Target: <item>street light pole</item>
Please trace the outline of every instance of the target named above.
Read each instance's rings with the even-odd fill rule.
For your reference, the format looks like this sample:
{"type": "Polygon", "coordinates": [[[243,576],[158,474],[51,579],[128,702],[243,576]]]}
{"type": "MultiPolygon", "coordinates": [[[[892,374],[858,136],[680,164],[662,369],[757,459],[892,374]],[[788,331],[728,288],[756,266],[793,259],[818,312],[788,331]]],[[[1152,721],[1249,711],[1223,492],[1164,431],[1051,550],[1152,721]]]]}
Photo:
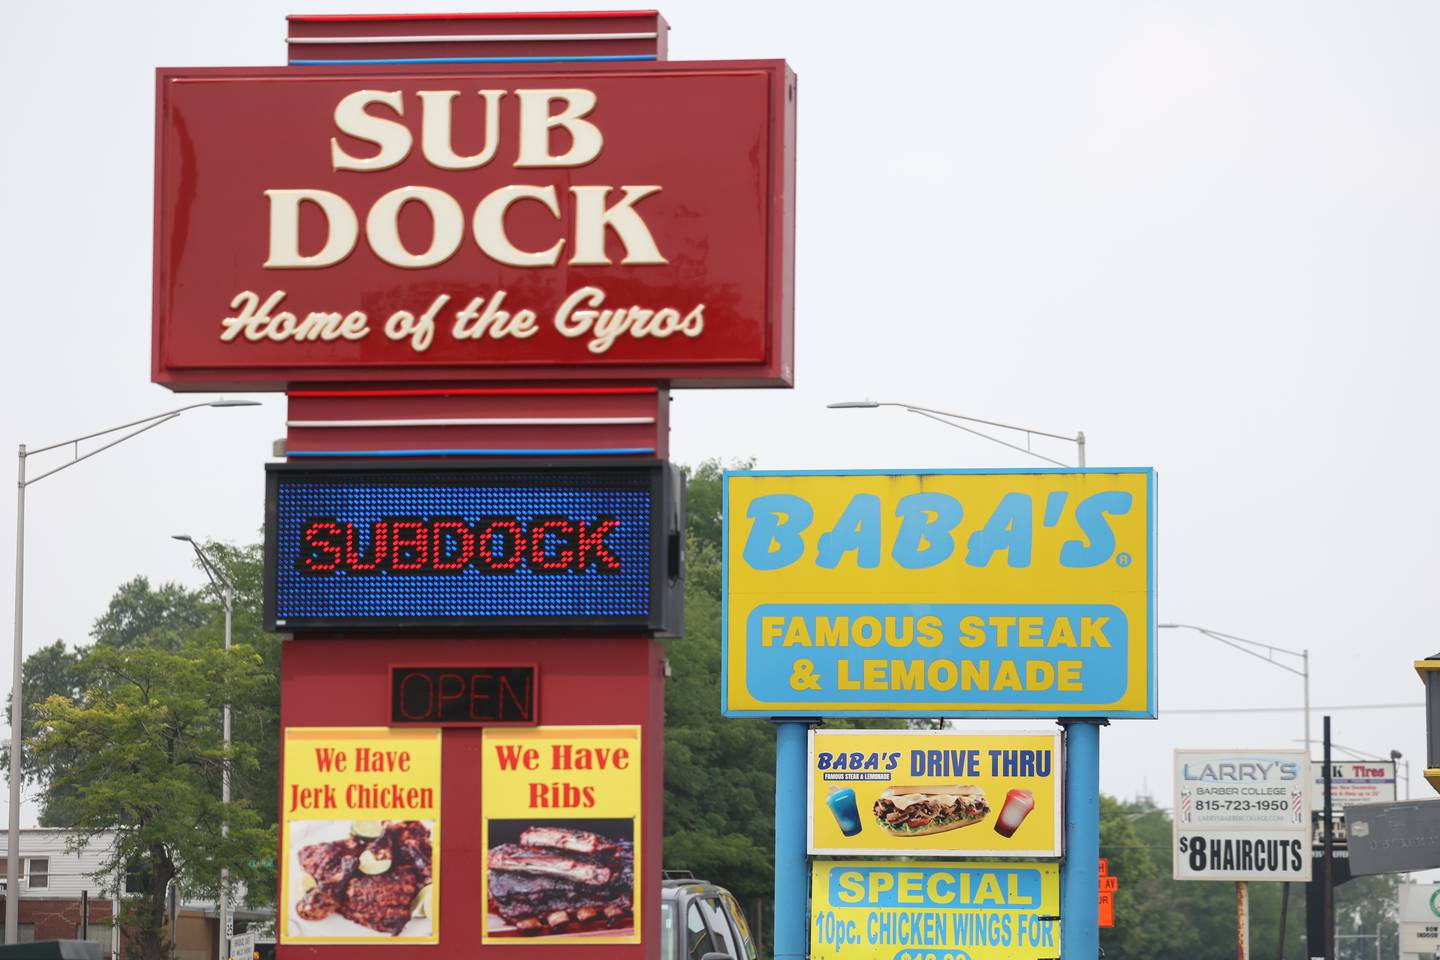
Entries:
{"type": "Polygon", "coordinates": [[[1392,749],[1389,755],[1391,760],[1396,763],[1397,771],[1397,776],[1402,765],[1404,769],[1404,796],[1399,798],[1408,802],[1409,796],[1409,780],[1410,760],[1402,760],[1403,755],[1400,751],[1392,749]]]}
{"type": "Polygon", "coordinates": [[[18,461],[15,590],[9,766],[5,909],[4,940],[7,945],[18,943],[19,927],[19,828],[21,802],[23,707],[22,675],[23,663],[23,610],[25,507],[28,487],[97,454],[168,422],[188,411],[203,407],[259,406],[259,401],[235,400],[217,400],[192,404],[32,450],[22,443],[18,448],[18,461]],[[73,447],[73,459],[27,479],[28,457],[52,451],[63,447],[73,447]],[[79,451],[79,443],[129,430],[117,438],[106,442],[82,455],[79,451]]]}
{"type": "Polygon", "coordinates": [[[896,407],[973,434],[1001,445],[1062,467],[1070,466],[1064,462],[1039,453],[1030,448],[1029,441],[1033,435],[1074,443],[1077,448],[1077,464],[1081,469],[1086,466],[1086,438],[1083,431],[1079,431],[1073,437],[1036,429],[903,403],[867,400],[833,402],[826,405],[830,409],[870,409],[882,407],[896,407]],[[980,424],[1026,434],[1026,446],[1019,446],[985,432],[977,430],[956,421],[980,424]]]}
{"type": "Polygon", "coordinates": [[[1310,731],[1310,677],[1308,649],[1298,651],[1263,643],[1201,626],[1181,623],[1163,623],[1156,626],[1160,629],[1185,629],[1192,630],[1300,677],[1303,683],[1304,727],[1305,746],[1308,758],[1311,740],[1310,731]],[[1283,654],[1301,660],[1301,667],[1297,669],[1275,659],[1275,654],[1283,654]],[[1264,654],[1257,652],[1257,648],[1263,650],[1264,654]]]}
{"type": "MultiPolygon", "coordinates": [[[[224,610],[224,649],[228,655],[232,642],[233,600],[233,585],[199,544],[190,535],[182,534],[171,538],[191,544],[212,586],[220,592],[224,610]]],[[[221,825],[221,837],[228,837],[228,809],[231,791],[231,706],[227,696],[223,706],[223,733],[224,755],[222,759],[222,804],[225,809],[221,825]]],[[[217,957],[221,960],[229,960],[229,935],[227,928],[228,900],[228,867],[222,866],[218,899],[218,948],[217,957]]]]}
{"type": "MultiPolygon", "coordinates": [[[[1308,649],[1298,651],[1267,644],[1193,624],[1163,623],[1156,626],[1161,629],[1190,629],[1302,678],[1303,690],[1305,747],[1307,758],[1307,778],[1310,740],[1310,678],[1308,649]],[[1302,662],[1299,670],[1275,659],[1276,653],[1298,658],[1302,662]]],[[[1242,957],[1248,957],[1248,915],[1245,885],[1237,881],[1238,918],[1240,923],[1239,942],[1242,957]]],[[[1287,912],[1290,886],[1288,882],[1283,886],[1282,917],[1287,912]]],[[[1283,951],[1284,931],[1282,923],[1281,946],[1283,951]]],[[[1326,773],[1328,785],[1328,753],[1326,759],[1326,773]]],[[[1329,803],[1329,792],[1327,787],[1325,803],[1329,803]]],[[[1328,751],[1328,716],[1326,722],[1328,751]]],[[[1326,830],[1329,823],[1327,813],[1326,830]]]]}
{"type": "MultiPolygon", "coordinates": [[[[1067,851],[1060,873],[1060,901],[1067,920],[1061,931],[1060,953],[1067,957],[1095,956],[1099,953],[1098,928],[1098,903],[1095,893],[1095,880],[1099,866],[1099,775],[1100,727],[1109,721],[1090,718],[1061,718],[1067,754],[1063,786],[1067,851]]],[[[827,403],[829,409],[866,409],[894,406],[1066,469],[1071,465],[1030,449],[1031,437],[1040,436],[1076,444],[1078,468],[1086,468],[1086,437],[1082,430],[1072,437],[1017,425],[902,403],[867,400],[827,403]],[[967,425],[972,423],[1025,434],[1026,446],[1021,446],[967,425]]],[[[780,833],[777,825],[777,863],[780,833]]],[[[803,862],[803,842],[798,851],[803,862]]]]}

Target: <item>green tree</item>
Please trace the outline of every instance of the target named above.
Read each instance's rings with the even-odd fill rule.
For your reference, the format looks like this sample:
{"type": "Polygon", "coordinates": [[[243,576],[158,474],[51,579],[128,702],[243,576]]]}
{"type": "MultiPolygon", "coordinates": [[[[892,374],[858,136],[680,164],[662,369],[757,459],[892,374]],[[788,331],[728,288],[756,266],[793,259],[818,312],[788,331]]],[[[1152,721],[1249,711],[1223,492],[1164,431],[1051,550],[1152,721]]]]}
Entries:
{"type": "Polygon", "coordinates": [[[724,719],[720,714],[721,477],[723,469],[717,461],[708,461],[688,472],[686,495],[687,521],[684,637],[665,643],[671,673],[666,685],[665,804],[665,866],[690,871],[726,885],[744,902],[770,894],[773,866],[774,730],[765,720],[724,719]]]}
{"type": "MultiPolygon", "coordinates": [[[[38,768],[50,770],[49,788],[66,795],[65,811],[83,846],[101,833],[114,832],[116,842],[105,851],[96,877],[114,877],[128,872],[139,879],[140,895],[127,901],[125,921],[132,935],[133,953],[142,960],[157,960],[166,954],[163,926],[168,888],[174,882],[188,893],[213,894],[218,890],[221,867],[228,867],[234,880],[254,886],[264,879],[256,864],[273,857],[276,833],[245,800],[221,804],[219,782],[225,751],[218,717],[225,699],[255,696],[273,679],[263,672],[260,655],[245,645],[227,652],[194,632],[174,632],[151,627],[122,646],[98,642],[81,653],[78,666],[83,689],[77,698],[55,695],[36,706],[36,732],[30,744],[38,768]]],[[[256,750],[240,739],[229,755],[236,772],[251,772],[257,764],[256,750]]]]}
{"type": "Polygon", "coordinates": [[[1342,960],[1370,960],[1375,957],[1395,958],[1399,956],[1398,929],[1398,907],[1399,887],[1402,877],[1397,875],[1355,877],[1335,889],[1336,934],[1343,935],[1337,942],[1336,956],[1342,960]],[[1378,951],[1374,938],[1379,937],[1378,951]]]}
{"type": "MultiPolygon", "coordinates": [[[[244,698],[231,698],[233,739],[245,743],[256,752],[258,762],[251,769],[232,772],[232,795],[244,800],[260,813],[266,825],[278,822],[280,759],[280,695],[278,682],[282,642],[279,636],[263,629],[263,549],[261,544],[238,546],[210,541],[203,548],[234,586],[232,643],[246,645],[260,657],[261,671],[275,681],[263,685],[244,698]]],[[[201,591],[207,616],[192,632],[199,641],[223,648],[223,608],[217,592],[207,587],[201,591]]],[[[277,889],[272,882],[267,890],[277,889]]]]}
{"type": "MultiPolygon", "coordinates": [[[[1188,960],[1227,960],[1235,954],[1236,920],[1236,892],[1234,883],[1215,881],[1177,881],[1172,878],[1172,825],[1169,815],[1146,800],[1122,802],[1103,796],[1101,807],[1101,855],[1109,859],[1110,873],[1119,878],[1115,929],[1100,931],[1106,958],[1145,960],[1156,957],[1184,957],[1188,960]]],[[[1362,960],[1376,956],[1375,935],[1379,935],[1379,956],[1393,958],[1398,955],[1397,896],[1398,876],[1355,878],[1336,889],[1337,956],[1362,960]]],[[[1279,943],[1282,911],[1285,917],[1284,958],[1302,960],[1320,951],[1308,949],[1305,939],[1305,886],[1291,883],[1288,908],[1281,909],[1286,884],[1257,882],[1249,884],[1251,951],[1254,956],[1275,956],[1279,943]]]]}
{"type": "MultiPolygon", "coordinates": [[[[79,710],[110,700],[127,703],[126,672],[115,670],[118,656],[163,662],[207,651],[223,657],[223,608],[217,592],[208,588],[192,591],[171,583],[153,586],[142,576],[121,585],[91,631],[92,644],[68,648],[61,640],[29,656],[25,666],[25,743],[22,768],[27,782],[40,785],[41,825],[70,828],[90,834],[106,819],[99,806],[107,794],[93,790],[90,778],[97,773],[94,758],[84,755],[74,738],[54,736],[40,724],[40,709],[53,716],[57,697],[79,710]],[[36,750],[42,731],[47,734],[45,750],[36,750]]],[[[163,686],[165,706],[182,693],[214,707],[208,721],[197,713],[191,718],[219,748],[222,706],[227,698],[232,706],[234,743],[239,745],[231,771],[233,808],[237,816],[263,830],[277,821],[279,762],[279,637],[265,632],[261,624],[262,573],[261,547],[209,543],[205,549],[235,586],[233,632],[236,655],[244,655],[248,681],[226,687],[219,697],[201,688],[186,693],[183,683],[198,678],[194,671],[177,670],[174,683],[163,686]]],[[[272,902],[276,888],[274,844],[263,844],[243,861],[226,862],[235,878],[245,881],[249,900],[256,904],[272,902]]],[[[134,907],[143,915],[152,896],[164,899],[167,868],[163,860],[148,854],[125,861],[144,890],[134,907]]],[[[207,790],[219,805],[219,768],[192,755],[186,761],[197,790],[207,790]]],[[[204,892],[205,860],[197,860],[198,868],[180,877],[188,891],[204,892]]],[[[117,801],[109,807],[109,818],[120,823],[134,811],[117,801]]],[[[137,929],[153,926],[153,914],[137,916],[137,929]]]]}
{"type": "MultiPolygon", "coordinates": [[[[35,733],[36,706],[52,696],[61,696],[77,701],[83,689],[79,669],[80,651],[69,649],[61,639],[53,643],[34,652],[25,659],[21,683],[23,699],[22,746],[22,775],[27,784],[42,784],[49,781],[52,770],[38,768],[28,741],[35,733]]],[[[43,817],[53,800],[47,791],[41,794],[41,825],[50,826],[43,817]]],[[[0,751],[0,766],[8,772],[10,764],[8,741],[0,751]]],[[[13,720],[13,696],[7,703],[6,715],[7,723],[13,720]]],[[[64,764],[61,758],[51,762],[64,764]]],[[[63,802],[62,798],[55,798],[55,802],[63,802]]]]}
{"type": "MultiPolygon", "coordinates": [[[[723,885],[749,906],[758,899],[767,911],[773,887],[775,729],[768,720],[723,718],[720,713],[723,465],[711,459],[687,471],[685,620],[684,637],[665,642],[671,674],[666,684],[665,825],[665,866],[692,870],[696,875],[723,885]]],[[[856,722],[827,721],[829,728],[899,728],[905,722],[877,720],[856,722]]]]}
{"type": "Polygon", "coordinates": [[[96,642],[123,649],[137,645],[153,645],[159,637],[180,637],[188,628],[198,628],[213,618],[214,612],[201,592],[188,590],[178,584],[164,584],[152,589],[147,578],[138,576],[120,587],[112,598],[105,613],[96,620],[90,635],[96,642]]]}
{"type": "MultiPolygon", "coordinates": [[[[208,588],[192,591],[173,583],[153,587],[147,578],[138,576],[120,586],[91,630],[92,645],[123,649],[141,646],[168,649],[185,636],[223,648],[223,608],[217,593],[208,588]]],[[[233,737],[255,749],[259,762],[249,771],[232,771],[232,795],[249,802],[269,825],[278,818],[279,734],[279,684],[268,684],[244,699],[232,699],[233,737]]],[[[211,542],[204,547],[234,586],[232,641],[251,647],[261,658],[264,673],[279,677],[280,638],[262,629],[262,561],[260,544],[239,546],[211,542]]],[[[25,737],[34,737],[36,706],[54,695],[77,701],[80,693],[78,665],[92,646],[67,647],[61,640],[26,657],[23,676],[25,737]]],[[[71,792],[58,786],[56,777],[72,759],[55,750],[45,765],[37,765],[26,748],[22,753],[25,782],[41,786],[39,824],[48,827],[74,827],[75,819],[68,807],[71,792]]],[[[8,766],[8,755],[0,763],[8,766]]]]}

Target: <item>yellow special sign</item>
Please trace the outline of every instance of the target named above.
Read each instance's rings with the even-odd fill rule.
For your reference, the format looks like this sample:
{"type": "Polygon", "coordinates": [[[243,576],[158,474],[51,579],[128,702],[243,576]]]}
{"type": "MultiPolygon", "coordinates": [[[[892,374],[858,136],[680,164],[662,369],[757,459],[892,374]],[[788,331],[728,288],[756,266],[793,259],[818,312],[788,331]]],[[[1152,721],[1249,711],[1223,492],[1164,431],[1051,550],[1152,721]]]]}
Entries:
{"type": "Polygon", "coordinates": [[[1051,716],[1154,717],[1154,471],[1139,468],[1120,470],[969,471],[834,473],[740,471],[725,474],[725,566],[723,711],[729,716],[1051,716]]]}
{"type": "Polygon", "coordinates": [[[441,735],[436,729],[350,728],[291,728],[285,730],[281,833],[282,853],[281,886],[286,903],[280,917],[280,941],[294,944],[437,943],[439,926],[441,735]]]}
{"type": "Polygon", "coordinates": [[[816,731],[810,732],[808,849],[811,854],[935,857],[1057,857],[1061,856],[1061,741],[1059,732],[974,734],[945,731],[816,731]]]}
{"type": "Polygon", "coordinates": [[[485,859],[481,891],[487,913],[481,943],[528,945],[640,943],[640,933],[642,786],[640,726],[544,726],[532,728],[485,728],[482,737],[482,843],[485,859]]]}
{"type": "Polygon", "coordinates": [[[812,911],[809,932],[810,960],[1039,960],[1059,956],[1059,865],[1051,863],[929,862],[815,860],[812,864],[812,911]]]}

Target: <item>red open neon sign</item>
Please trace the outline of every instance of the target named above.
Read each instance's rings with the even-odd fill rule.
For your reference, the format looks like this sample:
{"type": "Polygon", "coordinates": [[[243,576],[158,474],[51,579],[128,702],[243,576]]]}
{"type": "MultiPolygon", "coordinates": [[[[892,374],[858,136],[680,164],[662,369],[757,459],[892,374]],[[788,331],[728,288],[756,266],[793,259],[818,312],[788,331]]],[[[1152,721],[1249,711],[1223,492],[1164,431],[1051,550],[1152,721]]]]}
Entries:
{"type": "Polygon", "coordinates": [[[391,671],[391,725],[426,725],[437,726],[500,724],[530,725],[538,722],[538,671],[535,666],[392,666],[391,671]]]}

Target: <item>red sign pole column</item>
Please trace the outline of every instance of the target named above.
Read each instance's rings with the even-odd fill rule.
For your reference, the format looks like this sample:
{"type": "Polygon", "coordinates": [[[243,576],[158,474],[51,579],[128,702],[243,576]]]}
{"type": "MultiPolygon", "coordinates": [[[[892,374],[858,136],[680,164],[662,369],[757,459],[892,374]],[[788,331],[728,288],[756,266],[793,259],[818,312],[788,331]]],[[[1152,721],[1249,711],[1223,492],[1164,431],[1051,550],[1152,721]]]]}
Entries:
{"type": "Polygon", "coordinates": [[[250,389],[288,392],[286,464],[272,465],[267,503],[267,620],[291,638],[282,655],[281,958],[349,955],[357,945],[381,943],[405,957],[545,955],[647,960],[658,957],[663,780],[663,660],[652,633],[677,630],[664,587],[679,592],[680,502],[664,484],[615,478],[668,455],[668,390],[673,386],[788,387],[793,379],[795,78],[782,61],[665,62],[665,22],[655,11],[291,17],[289,67],[158,71],[153,379],[177,390],[250,389]],[[513,697],[507,714],[488,698],[513,697]]]}

